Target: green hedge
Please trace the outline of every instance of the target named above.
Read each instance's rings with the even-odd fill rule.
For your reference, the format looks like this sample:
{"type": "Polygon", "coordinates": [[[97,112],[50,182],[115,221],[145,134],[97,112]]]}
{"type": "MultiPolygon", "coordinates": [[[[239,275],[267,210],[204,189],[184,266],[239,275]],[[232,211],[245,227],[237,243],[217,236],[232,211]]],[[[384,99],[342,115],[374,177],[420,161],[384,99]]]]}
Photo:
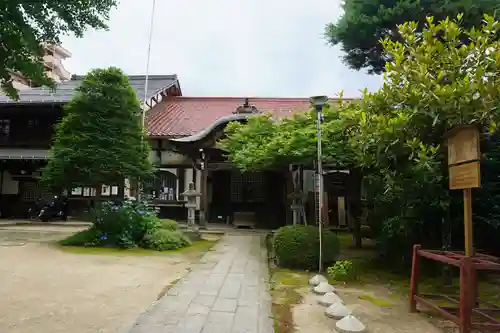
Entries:
{"type": "Polygon", "coordinates": [[[161,251],[174,250],[182,248],[189,246],[191,242],[185,234],[180,231],[175,231],[164,229],[159,229],[146,234],[142,242],[142,247],[155,250],[161,251]]]}
{"type": "MultiPolygon", "coordinates": [[[[318,268],[319,260],[319,233],[317,227],[313,226],[295,225],[297,226],[285,226],[276,231],[273,241],[273,246],[278,265],[285,268],[304,269],[314,269],[318,268]]],[[[327,265],[334,262],[338,256],[340,248],[338,239],[336,234],[330,231],[323,231],[323,263],[327,265]]]]}

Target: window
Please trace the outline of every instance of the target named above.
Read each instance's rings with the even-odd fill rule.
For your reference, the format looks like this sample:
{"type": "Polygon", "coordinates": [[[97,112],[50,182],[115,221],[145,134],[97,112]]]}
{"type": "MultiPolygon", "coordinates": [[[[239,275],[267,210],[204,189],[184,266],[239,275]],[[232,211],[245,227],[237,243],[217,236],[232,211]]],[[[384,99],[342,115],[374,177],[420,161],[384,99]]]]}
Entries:
{"type": "Polygon", "coordinates": [[[29,128],[33,128],[37,126],[38,126],[39,122],[38,123],[38,119],[28,119],[28,120],[27,124],[29,128]]]}
{"type": "Polygon", "coordinates": [[[0,119],[0,136],[4,137],[8,137],[10,134],[10,120],[8,119],[0,119]]]}

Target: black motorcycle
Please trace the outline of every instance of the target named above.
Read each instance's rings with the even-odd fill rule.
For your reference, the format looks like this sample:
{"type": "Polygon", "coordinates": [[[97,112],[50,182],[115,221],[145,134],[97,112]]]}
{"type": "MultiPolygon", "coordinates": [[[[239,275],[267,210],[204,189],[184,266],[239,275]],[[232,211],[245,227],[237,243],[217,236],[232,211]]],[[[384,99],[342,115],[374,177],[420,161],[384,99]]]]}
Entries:
{"type": "Polygon", "coordinates": [[[43,222],[48,222],[54,220],[60,220],[67,221],[67,202],[66,198],[62,197],[55,196],[49,201],[42,199],[38,200],[37,203],[36,208],[30,210],[29,214],[31,218],[37,219],[43,222]]]}

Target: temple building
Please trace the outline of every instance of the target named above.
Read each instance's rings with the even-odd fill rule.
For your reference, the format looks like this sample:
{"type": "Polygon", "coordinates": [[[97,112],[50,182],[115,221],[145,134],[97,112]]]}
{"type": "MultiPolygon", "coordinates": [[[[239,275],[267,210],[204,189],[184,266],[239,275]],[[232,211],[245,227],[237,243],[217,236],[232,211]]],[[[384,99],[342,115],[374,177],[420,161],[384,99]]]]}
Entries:
{"type": "MultiPolygon", "coordinates": [[[[150,158],[156,169],[156,179],[144,186],[146,195],[151,205],[157,209],[162,217],[183,220],[187,218],[186,201],[182,194],[192,181],[201,194],[197,201],[197,219],[201,225],[214,222],[272,228],[289,223],[301,223],[305,220],[314,223],[318,198],[314,171],[292,166],[285,169],[256,172],[242,172],[227,161],[222,151],[216,147],[216,141],[222,136],[225,126],[231,121],[243,121],[255,114],[270,113],[277,119],[289,116],[296,112],[304,112],[310,109],[309,98],[192,97],[183,95],[177,75],[150,75],[148,83],[146,121],[147,133],[152,149],[150,158]],[[290,207],[299,200],[304,209],[297,216],[290,207]]],[[[70,80],[61,82],[55,92],[42,87],[21,90],[18,102],[0,95],[0,211],[3,217],[22,218],[26,216],[27,210],[37,198],[44,195],[43,190],[38,184],[40,169],[50,157],[49,149],[54,125],[62,116],[62,108],[71,98],[83,77],[75,76],[70,80]]],[[[340,186],[325,186],[323,220],[329,224],[340,226],[347,226],[344,197],[342,172],[336,172],[340,186]]],[[[75,213],[85,207],[96,191],[90,188],[79,188],[70,190],[70,207],[75,213]]],[[[124,191],[119,191],[115,186],[107,185],[101,191],[102,195],[112,198],[120,193],[131,196],[136,196],[134,185],[124,181],[124,191]]],[[[132,86],[141,100],[144,96],[145,76],[129,76],[132,86]]]]}

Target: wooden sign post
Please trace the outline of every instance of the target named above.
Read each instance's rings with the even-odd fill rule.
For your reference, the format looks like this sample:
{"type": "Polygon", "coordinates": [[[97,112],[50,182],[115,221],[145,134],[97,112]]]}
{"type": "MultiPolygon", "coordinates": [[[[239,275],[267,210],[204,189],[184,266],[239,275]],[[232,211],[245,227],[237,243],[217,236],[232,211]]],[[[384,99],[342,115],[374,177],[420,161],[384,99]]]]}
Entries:
{"type": "Polygon", "coordinates": [[[479,128],[471,125],[465,126],[457,126],[447,133],[448,155],[449,179],[449,187],[451,190],[458,189],[463,189],[464,207],[464,224],[465,246],[465,252],[467,256],[474,256],[472,222],[472,188],[476,188],[480,187],[480,163],[479,128]]]}

